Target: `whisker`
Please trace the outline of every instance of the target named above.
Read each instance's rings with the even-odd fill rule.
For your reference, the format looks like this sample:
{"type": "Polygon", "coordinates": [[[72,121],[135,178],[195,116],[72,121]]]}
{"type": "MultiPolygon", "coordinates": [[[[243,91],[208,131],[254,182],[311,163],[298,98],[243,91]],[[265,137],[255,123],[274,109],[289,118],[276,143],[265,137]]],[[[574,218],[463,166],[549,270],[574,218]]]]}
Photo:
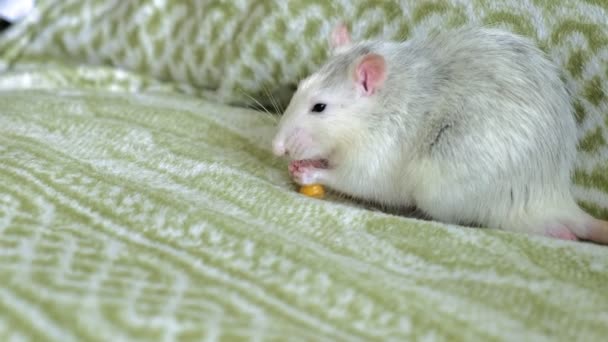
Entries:
{"type": "Polygon", "coordinates": [[[268,87],[264,86],[263,88],[265,93],[268,98],[270,103],[275,111],[276,114],[280,114],[282,113],[279,109],[275,100],[270,91],[268,87]]]}
{"type": "MultiPolygon", "coordinates": [[[[286,102],[281,102],[277,100],[277,103],[279,107],[279,109],[281,113],[285,112],[286,108],[286,102]]],[[[293,91],[290,91],[290,95],[293,96],[293,91]]]]}
{"type": "Polygon", "coordinates": [[[279,114],[282,113],[284,113],[285,109],[282,102],[277,99],[274,95],[270,94],[271,99],[275,104],[275,105],[277,108],[279,114]]]}
{"type": "Polygon", "coordinates": [[[268,115],[273,121],[275,125],[278,124],[278,118],[273,114],[263,105],[256,99],[252,96],[248,94],[240,88],[237,89],[244,95],[253,101],[260,107],[264,110],[263,111],[259,111],[268,115]]]}

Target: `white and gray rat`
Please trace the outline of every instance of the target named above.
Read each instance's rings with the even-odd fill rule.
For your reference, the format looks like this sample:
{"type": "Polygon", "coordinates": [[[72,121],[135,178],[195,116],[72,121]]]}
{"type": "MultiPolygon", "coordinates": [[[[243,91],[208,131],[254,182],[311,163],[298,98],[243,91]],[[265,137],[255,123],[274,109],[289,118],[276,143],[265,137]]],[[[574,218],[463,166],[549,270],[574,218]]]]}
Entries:
{"type": "Polygon", "coordinates": [[[289,172],[299,185],[320,184],[353,197],[385,205],[417,208],[436,220],[448,223],[474,225],[573,240],[584,239],[608,245],[608,222],[593,218],[578,206],[571,193],[571,179],[576,155],[577,131],[570,95],[560,78],[558,68],[528,39],[498,28],[466,27],[424,37],[415,37],[403,42],[379,41],[352,42],[345,25],[340,25],[331,33],[331,57],[319,70],[301,81],[281,119],[273,143],[275,155],[290,157],[289,172]]]}

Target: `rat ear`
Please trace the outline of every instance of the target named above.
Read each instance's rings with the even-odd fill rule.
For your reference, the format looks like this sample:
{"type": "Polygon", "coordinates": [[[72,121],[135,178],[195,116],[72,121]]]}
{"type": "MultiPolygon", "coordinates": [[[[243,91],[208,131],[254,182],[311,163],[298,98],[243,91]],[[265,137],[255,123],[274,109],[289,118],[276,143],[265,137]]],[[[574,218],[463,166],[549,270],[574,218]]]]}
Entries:
{"type": "Polygon", "coordinates": [[[387,69],[386,62],[383,56],[374,53],[370,53],[362,57],[356,65],[354,72],[355,72],[355,81],[359,89],[363,95],[368,96],[374,94],[377,89],[382,86],[387,76],[387,69]]]}
{"type": "Polygon", "coordinates": [[[351,39],[350,34],[348,29],[345,25],[341,23],[334,28],[331,33],[330,46],[332,50],[342,49],[351,45],[351,39]]]}

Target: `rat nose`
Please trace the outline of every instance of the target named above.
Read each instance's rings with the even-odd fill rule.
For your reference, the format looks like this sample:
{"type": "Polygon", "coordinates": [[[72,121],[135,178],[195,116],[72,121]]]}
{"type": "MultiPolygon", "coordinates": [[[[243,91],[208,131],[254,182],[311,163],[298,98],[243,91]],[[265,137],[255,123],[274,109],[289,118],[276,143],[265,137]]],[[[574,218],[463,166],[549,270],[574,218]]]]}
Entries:
{"type": "Polygon", "coordinates": [[[278,139],[277,139],[273,141],[273,152],[275,155],[280,157],[281,156],[285,155],[287,152],[283,141],[278,139]]]}

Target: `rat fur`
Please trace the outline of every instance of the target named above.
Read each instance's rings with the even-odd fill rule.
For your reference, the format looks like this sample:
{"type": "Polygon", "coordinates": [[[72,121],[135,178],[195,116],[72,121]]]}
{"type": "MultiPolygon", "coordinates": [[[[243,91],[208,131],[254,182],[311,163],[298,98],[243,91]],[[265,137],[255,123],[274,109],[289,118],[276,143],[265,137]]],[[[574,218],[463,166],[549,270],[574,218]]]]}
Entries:
{"type": "Polygon", "coordinates": [[[389,206],[416,207],[435,220],[456,224],[465,224],[572,240],[585,239],[608,245],[608,222],[593,218],[579,207],[571,194],[571,180],[576,156],[577,132],[570,95],[562,80],[557,66],[529,39],[498,28],[466,27],[400,42],[376,40],[352,42],[346,26],[338,25],[330,38],[331,56],[318,70],[301,81],[281,119],[273,143],[274,154],[291,158],[289,172],[299,185],[319,184],[351,196],[389,206]]]}

